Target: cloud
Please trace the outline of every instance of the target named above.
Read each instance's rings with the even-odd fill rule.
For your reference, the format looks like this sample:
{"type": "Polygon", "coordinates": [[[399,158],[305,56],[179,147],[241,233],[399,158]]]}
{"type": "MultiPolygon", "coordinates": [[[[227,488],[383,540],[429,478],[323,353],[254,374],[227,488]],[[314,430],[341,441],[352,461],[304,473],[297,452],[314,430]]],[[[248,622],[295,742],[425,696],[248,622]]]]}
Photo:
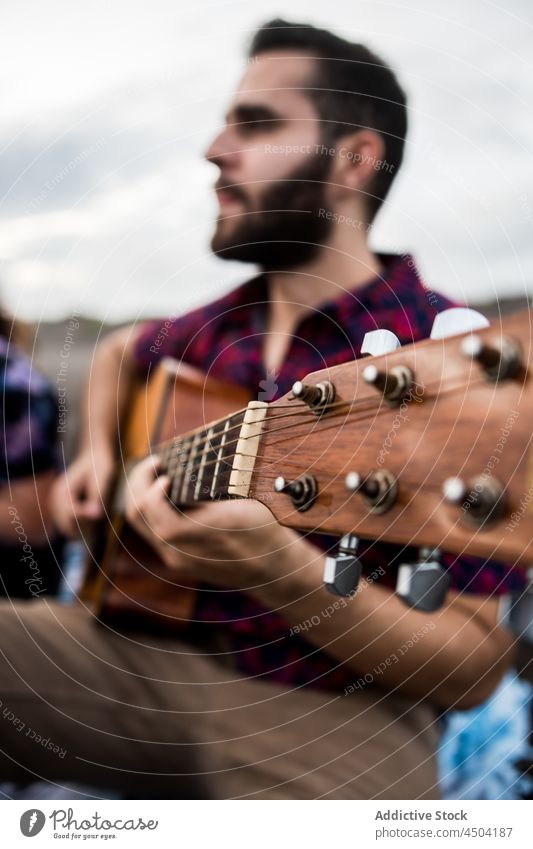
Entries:
{"type": "MultiPolygon", "coordinates": [[[[207,247],[215,210],[211,190],[215,169],[202,161],[202,153],[219,124],[242,64],[243,47],[253,27],[275,13],[269,4],[258,2],[198,2],[185,10],[169,0],[153,0],[148,4],[94,2],[83,7],[63,0],[23,4],[5,0],[5,50],[0,71],[4,88],[0,180],[0,249],[3,299],[21,317],[59,317],[74,309],[119,320],[182,310],[218,295],[250,274],[250,268],[214,260],[207,247]]],[[[521,292],[533,279],[533,152],[530,41],[532,10],[527,0],[510,0],[504,10],[482,0],[467,4],[454,0],[445,6],[435,0],[411,0],[409,7],[352,0],[339,0],[326,14],[318,0],[295,0],[282,14],[336,28],[343,35],[367,42],[397,68],[411,97],[411,128],[405,165],[375,234],[375,247],[414,251],[432,288],[472,301],[521,292]]]]}

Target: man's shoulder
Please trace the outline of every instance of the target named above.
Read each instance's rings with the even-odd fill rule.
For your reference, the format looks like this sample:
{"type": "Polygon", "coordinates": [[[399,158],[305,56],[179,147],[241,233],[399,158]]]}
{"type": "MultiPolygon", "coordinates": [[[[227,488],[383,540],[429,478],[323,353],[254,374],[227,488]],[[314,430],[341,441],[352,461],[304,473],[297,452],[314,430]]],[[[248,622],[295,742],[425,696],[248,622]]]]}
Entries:
{"type": "Polygon", "coordinates": [[[138,336],[134,351],[134,359],[139,368],[145,370],[161,357],[166,355],[176,358],[202,362],[207,358],[212,347],[219,338],[224,326],[238,324],[238,315],[246,322],[249,316],[246,308],[260,297],[258,278],[253,278],[227,292],[218,298],[187,312],[172,315],[164,319],[154,319],[146,322],[138,336]]]}
{"type": "Polygon", "coordinates": [[[253,278],[236,286],[219,297],[188,311],[172,317],[172,321],[182,329],[207,330],[211,327],[226,321],[229,316],[234,316],[236,312],[249,306],[254,300],[254,292],[259,286],[258,278],[253,278]]]}
{"type": "Polygon", "coordinates": [[[363,290],[355,292],[348,305],[348,312],[358,336],[365,332],[379,328],[387,329],[396,334],[402,344],[412,343],[428,337],[437,314],[445,310],[459,305],[448,297],[430,287],[420,272],[411,254],[394,255],[390,254],[381,254],[384,271],[363,290]]]}

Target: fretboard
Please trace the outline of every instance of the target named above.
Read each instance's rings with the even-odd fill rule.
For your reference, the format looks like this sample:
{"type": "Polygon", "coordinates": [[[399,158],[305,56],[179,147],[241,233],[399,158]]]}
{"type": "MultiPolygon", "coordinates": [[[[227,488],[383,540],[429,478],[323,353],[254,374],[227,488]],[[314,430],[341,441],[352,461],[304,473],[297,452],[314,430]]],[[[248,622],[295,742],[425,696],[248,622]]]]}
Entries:
{"type": "Polygon", "coordinates": [[[171,478],[170,499],[176,507],[191,505],[198,502],[225,499],[231,497],[228,491],[238,440],[246,411],[240,410],[234,414],[211,424],[205,428],[196,430],[171,440],[158,448],[162,471],[171,478]]]}

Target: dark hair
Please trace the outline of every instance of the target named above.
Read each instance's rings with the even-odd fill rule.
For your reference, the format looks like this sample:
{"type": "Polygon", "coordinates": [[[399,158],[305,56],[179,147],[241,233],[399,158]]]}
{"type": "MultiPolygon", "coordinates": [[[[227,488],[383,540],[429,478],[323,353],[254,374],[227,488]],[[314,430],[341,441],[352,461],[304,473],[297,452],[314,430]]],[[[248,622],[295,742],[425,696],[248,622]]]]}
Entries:
{"type": "Polygon", "coordinates": [[[0,335],[8,338],[12,335],[13,329],[13,321],[7,315],[0,306],[0,335]]]}
{"type": "Polygon", "coordinates": [[[27,347],[30,340],[29,333],[30,326],[12,318],[0,305],[0,335],[21,347],[27,347]]]}
{"type": "Polygon", "coordinates": [[[249,51],[249,58],[271,50],[295,49],[307,51],[318,60],[316,75],[310,83],[309,94],[318,111],[326,138],[334,140],[356,128],[372,129],[381,135],[385,144],[384,161],[377,171],[367,196],[367,209],[372,220],[387,194],[402,160],[407,123],[406,96],[391,68],[362,44],[349,42],[328,31],[305,24],[287,22],[281,19],[274,19],[261,27],[253,37],[249,51]]]}

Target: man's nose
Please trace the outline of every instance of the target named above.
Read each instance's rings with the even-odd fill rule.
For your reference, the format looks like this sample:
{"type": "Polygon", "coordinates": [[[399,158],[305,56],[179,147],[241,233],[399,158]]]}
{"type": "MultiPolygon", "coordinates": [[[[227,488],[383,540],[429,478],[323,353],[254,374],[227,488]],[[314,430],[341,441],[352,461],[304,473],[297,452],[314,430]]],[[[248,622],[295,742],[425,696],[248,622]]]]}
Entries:
{"type": "Polygon", "coordinates": [[[220,167],[224,165],[235,164],[239,155],[235,139],[229,129],[226,126],[213,140],[205,152],[204,156],[209,161],[220,167]]]}

